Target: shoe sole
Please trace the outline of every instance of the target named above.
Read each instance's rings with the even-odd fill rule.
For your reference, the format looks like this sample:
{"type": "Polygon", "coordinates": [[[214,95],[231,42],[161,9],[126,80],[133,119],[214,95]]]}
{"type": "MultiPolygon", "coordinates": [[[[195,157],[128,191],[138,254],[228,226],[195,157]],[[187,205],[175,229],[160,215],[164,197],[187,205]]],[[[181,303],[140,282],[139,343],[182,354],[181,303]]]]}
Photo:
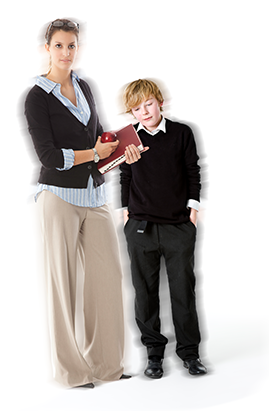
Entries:
{"type": "Polygon", "coordinates": [[[92,383],[86,383],[86,384],[78,386],[73,387],[71,387],[75,389],[76,388],[91,389],[95,388],[95,385],[92,383]]]}
{"type": "Polygon", "coordinates": [[[148,377],[148,378],[155,379],[159,379],[163,377],[163,374],[157,376],[151,375],[149,375],[145,372],[144,371],[144,375],[148,377]]]}
{"type": "Polygon", "coordinates": [[[183,364],[185,368],[189,371],[189,374],[193,376],[197,376],[206,375],[207,373],[207,371],[203,372],[205,371],[197,372],[199,373],[194,373],[190,372],[189,367],[187,365],[183,364]]]}

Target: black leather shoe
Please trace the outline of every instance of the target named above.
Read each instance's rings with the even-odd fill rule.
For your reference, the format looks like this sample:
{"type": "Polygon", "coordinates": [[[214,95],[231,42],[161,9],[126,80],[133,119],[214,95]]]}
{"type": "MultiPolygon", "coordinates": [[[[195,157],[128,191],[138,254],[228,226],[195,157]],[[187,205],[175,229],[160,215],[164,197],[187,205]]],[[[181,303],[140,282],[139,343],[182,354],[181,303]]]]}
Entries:
{"type": "Polygon", "coordinates": [[[119,378],[122,380],[124,379],[128,379],[132,378],[132,376],[124,374],[121,374],[123,375],[119,378]]]}
{"type": "Polygon", "coordinates": [[[163,376],[162,359],[156,358],[152,358],[148,360],[148,363],[144,373],[147,377],[154,379],[159,379],[163,376]]]}
{"type": "Polygon", "coordinates": [[[88,388],[92,389],[95,388],[94,384],[92,383],[86,383],[86,384],[74,387],[75,388],[88,388]]]}
{"type": "Polygon", "coordinates": [[[184,367],[188,369],[190,374],[193,375],[203,375],[207,373],[207,369],[206,368],[202,363],[200,359],[191,359],[193,360],[184,361],[184,367]]]}

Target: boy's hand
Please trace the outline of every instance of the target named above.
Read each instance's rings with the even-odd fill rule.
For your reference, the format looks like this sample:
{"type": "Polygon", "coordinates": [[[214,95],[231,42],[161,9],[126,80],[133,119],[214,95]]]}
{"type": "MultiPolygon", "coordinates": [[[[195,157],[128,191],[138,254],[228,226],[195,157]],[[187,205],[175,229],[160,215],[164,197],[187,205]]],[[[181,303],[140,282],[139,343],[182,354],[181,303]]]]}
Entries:
{"type": "Polygon", "coordinates": [[[191,209],[190,216],[190,220],[195,226],[196,228],[197,226],[197,210],[196,210],[192,208],[191,209]]]}
{"type": "Polygon", "coordinates": [[[116,141],[111,143],[102,143],[101,141],[101,137],[99,136],[96,143],[95,148],[100,158],[100,159],[104,159],[108,157],[114,152],[115,152],[118,146],[119,142],[119,140],[116,141]]]}
{"type": "Polygon", "coordinates": [[[126,224],[129,219],[129,214],[127,209],[123,210],[123,214],[124,226],[126,224]]]}
{"type": "MultiPolygon", "coordinates": [[[[126,162],[127,164],[131,164],[138,161],[141,157],[141,155],[139,149],[133,144],[128,146],[127,145],[125,152],[126,162]]],[[[148,150],[149,148],[150,147],[145,147],[143,151],[143,152],[148,150]]]]}

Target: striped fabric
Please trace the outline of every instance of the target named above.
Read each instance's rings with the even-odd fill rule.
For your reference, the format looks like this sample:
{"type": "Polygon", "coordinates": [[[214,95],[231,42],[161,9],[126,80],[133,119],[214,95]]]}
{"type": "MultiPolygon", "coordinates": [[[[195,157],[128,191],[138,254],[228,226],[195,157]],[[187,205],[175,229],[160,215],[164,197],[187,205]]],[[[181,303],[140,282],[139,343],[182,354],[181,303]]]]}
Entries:
{"type": "Polygon", "coordinates": [[[64,167],[62,168],[58,168],[56,169],[60,171],[67,170],[68,170],[73,166],[74,162],[75,155],[73,150],[71,149],[62,149],[62,150],[64,157],[64,167]]]}
{"type": "MultiPolygon", "coordinates": [[[[37,201],[38,194],[44,190],[48,190],[58,196],[65,201],[74,205],[85,207],[99,207],[105,204],[107,198],[106,193],[105,184],[100,185],[96,189],[93,185],[93,180],[90,175],[88,182],[87,189],[65,188],[43,184],[39,184],[35,198],[37,201]]],[[[48,93],[52,92],[70,111],[81,122],[85,125],[87,125],[90,117],[90,109],[85,97],[79,86],[79,77],[72,71],[72,79],[76,95],[77,107],[72,104],[69,99],[68,99],[61,94],[61,84],[55,83],[43,76],[38,76],[36,80],[36,84],[48,93]]],[[[74,160],[74,153],[72,149],[62,149],[64,157],[64,167],[59,171],[68,170],[73,166],[74,160]]]]}
{"type": "Polygon", "coordinates": [[[106,202],[106,197],[105,184],[101,185],[94,189],[93,183],[93,179],[90,177],[88,181],[88,185],[86,189],[62,188],[63,187],[52,186],[41,184],[38,185],[38,188],[35,199],[37,200],[38,194],[44,190],[47,190],[53,193],[65,201],[74,205],[85,207],[89,207],[93,208],[103,206],[106,202]]]}
{"type": "Polygon", "coordinates": [[[48,93],[52,92],[61,102],[64,105],[70,110],[72,114],[76,116],[80,122],[81,122],[86,126],[90,117],[90,109],[85,97],[81,90],[79,86],[79,79],[77,75],[72,71],[72,78],[73,84],[75,91],[77,103],[77,107],[72,104],[70,100],[65,97],[61,94],[61,84],[52,81],[43,76],[38,76],[36,82],[37,85],[42,88],[48,93]]]}

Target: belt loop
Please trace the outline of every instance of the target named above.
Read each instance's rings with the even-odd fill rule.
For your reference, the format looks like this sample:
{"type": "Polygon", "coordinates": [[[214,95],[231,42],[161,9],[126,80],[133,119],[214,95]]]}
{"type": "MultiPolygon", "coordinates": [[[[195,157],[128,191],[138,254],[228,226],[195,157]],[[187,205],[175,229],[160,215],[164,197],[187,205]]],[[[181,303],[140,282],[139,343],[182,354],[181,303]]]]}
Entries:
{"type": "Polygon", "coordinates": [[[143,234],[147,226],[147,221],[141,221],[141,222],[137,230],[137,233],[139,233],[143,234]]]}

